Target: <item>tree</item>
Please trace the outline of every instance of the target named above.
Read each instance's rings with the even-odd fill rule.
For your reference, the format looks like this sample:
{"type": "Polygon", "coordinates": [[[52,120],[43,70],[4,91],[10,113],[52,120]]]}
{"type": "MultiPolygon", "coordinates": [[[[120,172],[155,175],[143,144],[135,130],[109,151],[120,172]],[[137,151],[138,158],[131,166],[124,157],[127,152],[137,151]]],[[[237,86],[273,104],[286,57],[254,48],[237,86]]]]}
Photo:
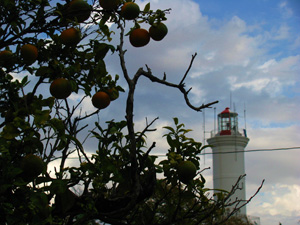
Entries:
{"type": "MultiPolygon", "coordinates": [[[[132,76],[128,73],[126,65],[124,39],[129,35],[140,47],[148,33],[133,38],[132,33],[147,23],[152,26],[157,26],[165,20],[170,10],[151,10],[149,3],[134,18],[122,16],[121,9],[125,1],[92,0],[87,2],[82,0],[68,0],[64,1],[42,0],[19,1],[1,0],[0,38],[0,111],[1,117],[0,132],[0,206],[0,224],[91,224],[97,221],[113,224],[142,224],[142,221],[152,221],[152,224],[196,224],[214,221],[226,209],[227,200],[237,187],[227,194],[221,193],[217,201],[207,196],[209,190],[204,188],[205,180],[199,169],[199,154],[206,146],[186,136],[189,131],[174,118],[176,128],[166,127],[169,132],[165,136],[170,146],[166,160],[157,164],[155,156],[150,154],[156,143],[146,146],[146,133],[154,131],[151,127],[156,119],[147,124],[142,131],[135,131],[133,116],[135,89],[140,77],[145,77],[154,82],[178,89],[183,95],[188,106],[193,110],[200,111],[218,102],[216,101],[196,107],[191,104],[188,97],[190,89],[187,90],[184,83],[196,55],[192,55],[191,62],[178,85],[167,81],[166,76],[162,78],[153,75],[149,67],[139,69],[132,76]],[[108,121],[105,127],[100,125],[99,120],[91,129],[86,122],[89,118],[96,118],[104,110],[109,110],[109,104],[119,96],[119,92],[124,92],[124,88],[116,84],[120,76],[109,74],[106,68],[105,57],[108,52],[118,54],[122,71],[128,86],[125,121],[108,121]],[[184,160],[192,161],[197,171],[197,177],[181,182],[177,173],[179,165],[184,160]],[[85,142],[90,135],[99,142],[92,157],[88,157],[85,147],[85,142]],[[112,40],[112,33],[107,23],[114,23],[120,32],[119,44],[115,46],[108,43],[112,40]],[[90,103],[95,105],[95,111],[90,113],[81,111],[82,103],[88,96],[95,100],[90,103]],[[66,167],[66,161],[72,153],[78,153],[78,167],[66,167]],[[76,104],[72,104],[68,97],[71,92],[85,95],[76,104]],[[47,167],[51,161],[59,161],[59,166],[53,174],[47,167]],[[126,25],[130,24],[127,19],[132,20],[130,32],[126,34],[126,25]],[[158,179],[157,173],[164,173],[164,179],[158,179]],[[79,138],[82,133],[86,134],[85,138],[79,138]],[[22,79],[15,79],[16,75],[22,79]],[[98,93],[95,98],[93,93],[98,93]],[[110,5],[113,1],[116,5],[110,5]]],[[[161,38],[168,32],[164,27],[161,38]]],[[[240,208],[237,206],[233,213],[240,208]]]]}
{"type": "Polygon", "coordinates": [[[250,219],[246,218],[246,216],[233,216],[229,218],[224,224],[225,225],[255,225],[255,223],[254,223],[248,220],[250,219]]]}

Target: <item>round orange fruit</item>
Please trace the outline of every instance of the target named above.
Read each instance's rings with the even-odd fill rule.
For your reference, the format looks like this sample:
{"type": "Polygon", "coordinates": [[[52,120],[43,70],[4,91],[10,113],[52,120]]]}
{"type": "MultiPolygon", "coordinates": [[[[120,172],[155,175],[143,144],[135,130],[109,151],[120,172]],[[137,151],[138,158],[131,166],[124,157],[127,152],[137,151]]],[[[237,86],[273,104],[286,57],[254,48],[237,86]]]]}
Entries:
{"type": "Polygon", "coordinates": [[[150,40],[150,36],[148,31],[144,29],[140,28],[136,28],[138,29],[134,29],[130,34],[129,39],[131,44],[135,47],[140,47],[144,46],[148,44],[150,40]]]}
{"type": "Polygon", "coordinates": [[[95,93],[92,98],[92,103],[94,106],[95,107],[99,109],[103,109],[107,107],[107,105],[108,107],[111,101],[109,96],[106,92],[102,91],[98,91],[100,92],[95,93]]]}
{"type": "Polygon", "coordinates": [[[12,52],[7,50],[4,50],[0,52],[0,66],[8,66],[12,64],[13,53],[12,52]]]}
{"type": "Polygon", "coordinates": [[[113,10],[117,8],[120,4],[120,0],[99,0],[100,5],[103,9],[108,10],[113,10]]]}
{"type": "Polygon", "coordinates": [[[28,63],[32,63],[36,60],[38,56],[38,52],[37,48],[33,45],[29,44],[26,44],[22,46],[20,50],[21,51],[21,55],[25,62],[28,63]]]}
{"type": "Polygon", "coordinates": [[[132,2],[127,2],[122,6],[120,15],[125,19],[128,20],[132,20],[138,17],[139,13],[140,13],[140,9],[138,5],[136,3],[132,2]]]}
{"type": "Polygon", "coordinates": [[[58,99],[64,99],[70,96],[72,92],[72,87],[70,81],[64,78],[57,78],[51,83],[50,88],[50,92],[52,96],[58,99]]]}
{"type": "Polygon", "coordinates": [[[68,4],[67,13],[67,18],[72,20],[76,20],[80,23],[83,22],[89,18],[92,10],[91,4],[90,6],[86,1],[82,0],[73,0],[68,4]]]}
{"type": "Polygon", "coordinates": [[[44,162],[43,161],[39,156],[31,154],[27,154],[21,161],[21,169],[23,170],[23,174],[22,174],[25,179],[32,179],[36,177],[44,171],[46,167],[44,162]]]}
{"type": "Polygon", "coordinates": [[[183,161],[180,163],[179,164],[177,170],[178,176],[180,181],[184,183],[187,183],[191,180],[196,176],[197,169],[194,163],[190,161],[186,160],[188,161],[183,161]]]}
{"type": "Polygon", "coordinates": [[[166,25],[165,24],[160,22],[161,23],[154,24],[149,28],[149,32],[150,36],[153,40],[158,41],[162,40],[167,34],[168,33],[168,29],[166,25]]]}
{"type": "Polygon", "coordinates": [[[62,43],[66,45],[75,45],[79,43],[81,39],[81,35],[79,30],[73,27],[70,28],[63,31],[62,32],[60,36],[61,40],[62,43]]]}

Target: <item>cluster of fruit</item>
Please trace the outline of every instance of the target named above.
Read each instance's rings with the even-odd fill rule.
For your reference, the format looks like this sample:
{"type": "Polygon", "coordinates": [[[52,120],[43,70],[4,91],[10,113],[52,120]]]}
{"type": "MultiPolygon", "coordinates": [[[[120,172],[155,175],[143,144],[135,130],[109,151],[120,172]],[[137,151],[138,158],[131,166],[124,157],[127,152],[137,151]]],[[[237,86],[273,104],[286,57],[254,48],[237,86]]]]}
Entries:
{"type": "MultiPolygon", "coordinates": [[[[156,41],[160,41],[161,40],[166,36],[168,32],[168,28],[167,27],[164,23],[160,22],[156,23],[153,23],[149,29],[149,30],[144,29],[139,27],[134,29],[130,32],[129,40],[131,44],[135,47],[142,47],[148,44],[151,38],[156,41]]],[[[121,6],[120,15],[126,20],[133,20],[137,18],[139,16],[140,12],[140,7],[134,2],[126,2],[121,6]]],[[[120,0],[99,0],[100,4],[101,7],[105,10],[117,10],[120,5],[121,5],[120,0]]]]}
{"type": "MultiPolygon", "coordinates": [[[[72,20],[79,22],[83,22],[89,18],[92,11],[92,7],[88,3],[83,0],[73,0],[65,6],[66,8],[63,14],[67,19],[72,20]]],[[[22,58],[25,63],[29,65],[33,63],[37,60],[38,55],[38,51],[37,47],[31,44],[24,44],[20,49],[20,53],[22,58]]],[[[60,37],[63,44],[68,45],[73,45],[79,43],[81,36],[80,31],[73,27],[68,29],[67,29],[62,32],[60,37]]],[[[0,52],[0,66],[6,66],[12,61],[13,53],[8,50],[4,50],[0,52]]]]}
{"type": "MultiPolygon", "coordinates": [[[[66,7],[63,13],[63,17],[81,23],[89,18],[92,10],[91,6],[85,1],[81,0],[72,0],[66,7]]],[[[57,78],[51,83],[50,87],[50,91],[51,95],[58,99],[64,99],[70,96],[72,92],[72,86],[70,81],[64,78],[57,78]]],[[[103,109],[107,107],[111,101],[115,100],[118,96],[118,91],[114,88],[104,91],[100,91],[94,94],[92,98],[92,103],[95,107],[99,109],[103,109]]],[[[71,27],[61,32],[60,39],[62,44],[68,46],[72,46],[76,45],[80,42],[81,38],[81,34],[80,30],[74,27],[71,27]]]]}
{"type": "MultiPolygon", "coordinates": [[[[168,32],[168,28],[165,24],[161,22],[151,24],[149,30],[144,29],[139,27],[134,29],[130,32],[129,40],[131,44],[135,47],[140,47],[144,46],[148,44],[151,38],[156,41],[160,41],[166,36],[168,32]]],[[[118,11],[120,16],[126,20],[135,20],[139,15],[141,11],[139,5],[134,2],[125,2],[123,5],[120,0],[99,0],[100,5],[103,10],[109,11],[116,10],[120,7],[122,8],[118,11]]],[[[75,20],[78,22],[83,22],[88,19],[91,13],[91,9],[90,5],[86,2],[82,0],[72,0],[68,5],[64,13],[66,18],[75,20]]],[[[62,43],[68,45],[77,44],[80,40],[80,31],[72,27],[62,32],[61,37],[62,43]]]]}
{"type": "MultiPolygon", "coordinates": [[[[167,34],[168,30],[166,25],[160,21],[152,24],[148,30],[139,27],[132,29],[129,36],[129,40],[132,46],[137,47],[141,47],[147,45],[151,38],[156,41],[162,40],[167,34]]],[[[85,21],[90,17],[92,10],[92,6],[88,4],[85,0],[73,0],[64,6],[61,13],[62,17],[62,21],[66,26],[68,20],[74,21],[78,23],[81,23],[85,21]]],[[[117,12],[124,20],[135,20],[141,13],[139,6],[134,2],[127,2],[123,3],[119,0],[99,0],[100,5],[104,11],[117,12]]],[[[72,86],[70,81],[64,78],[58,78],[52,82],[50,86],[50,91],[51,95],[58,99],[64,99],[70,96],[72,92],[72,86]]],[[[95,107],[99,109],[106,108],[112,100],[115,100],[118,96],[118,91],[113,88],[106,91],[97,92],[92,98],[92,102],[95,107]]],[[[60,35],[60,42],[66,46],[76,46],[81,40],[81,31],[73,26],[62,31],[60,35]]],[[[31,44],[25,44],[20,49],[20,53],[23,60],[28,66],[37,60],[38,54],[38,48],[31,44]]],[[[0,66],[7,65],[12,61],[13,53],[8,50],[0,51],[0,66]]]]}
{"type": "MultiPolygon", "coordinates": [[[[129,37],[130,43],[135,47],[140,47],[144,46],[148,44],[151,38],[156,41],[162,40],[167,34],[168,30],[165,24],[161,22],[152,24],[148,31],[142,28],[137,28],[132,30],[129,37]]],[[[134,20],[139,16],[140,12],[140,8],[136,3],[132,2],[125,2],[122,6],[120,0],[99,0],[100,6],[105,10],[117,10],[121,6],[120,15],[122,17],[126,20],[134,20]]],[[[88,19],[91,13],[91,9],[90,5],[86,2],[82,0],[72,0],[67,6],[64,14],[66,18],[75,20],[78,22],[83,22],[88,19]]],[[[92,99],[92,103],[95,107],[99,109],[103,109],[107,107],[110,103],[112,101],[118,98],[119,92],[114,88],[104,91],[100,91],[93,95],[92,99]]],[[[63,78],[58,78],[52,82],[50,88],[50,92],[55,98],[60,99],[64,99],[68,97],[72,92],[72,88],[70,83],[67,79],[63,78]]],[[[81,39],[81,35],[79,30],[73,27],[63,30],[60,36],[61,42],[66,45],[74,45],[78,44],[81,39]]]]}
{"type": "MultiPolygon", "coordinates": [[[[110,102],[113,101],[119,97],[119,93],[117,89],[113,88],[103,91],[99,91],[95,93],[92,97],[92,102],[93,106],[99,109],[103,109],[110,105],[110,102]]],[[[71,83],[70,81],[64,78],[57,78],[51,83],[50,88],[50,92],[52,96],[58,99],[64,99],[70,96],[72,92],[72,88],[71,83]]]]}
{"type": "MultiPolygon", "coordinates": [[[[83,22],[89,18],[92,11],[92,7],[84,0],[73,0],[66,5],[62,14],[64,18],[78,22],[83,22]]],[[[72,86],[70,81],[65,78],[58,78],[51,82],[50,89],[50,94],[54,97],[58,99],[66,99],[71,95],[72,91],[72,86]]],[[[119,93],[114,87],[105,91],[100,91],[95,94],[92,98],[92,102],[95,107],[99,109],[103,109],[107,107],[110,103],[112,101],[118,98],[119,93]]],[[[74,27],[71,27],[61,32],[60,37],[61,43],[67,46],[74,46],[78,44],[81,39],[81,35],[80,30],[74,27]]],[[[38,56],[38,48],[31,44],[24,44],[20,49],[20,54],[24,62],[28,65],[33,64],[37,60],[38,56]]],[[[12,62],[13,53],[8,50],[4,50],[0,52],[0,65],[5,67],[12,62]]]]}
{"type": "MultiPolygon", "coordinates": [[[[26,44],[21,47],[20,52],[21,56],[26,64],[31,64],[36,61],[36,60],[38,56],[38,51],[37,47],[31,44],[26,44]]],[[[12,63],[13,53],[9,50],[4,50],[0,52],[0,66],[7,67],[12,63]]]]}

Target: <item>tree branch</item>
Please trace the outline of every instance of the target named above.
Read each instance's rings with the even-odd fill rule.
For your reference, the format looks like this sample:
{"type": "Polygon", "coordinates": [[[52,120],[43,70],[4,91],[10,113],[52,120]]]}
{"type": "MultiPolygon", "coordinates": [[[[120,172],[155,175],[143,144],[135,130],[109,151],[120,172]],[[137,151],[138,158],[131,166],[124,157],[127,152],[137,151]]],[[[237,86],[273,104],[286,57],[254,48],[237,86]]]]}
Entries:
{"type": "Polygon", "coordinates": [[[191,89],[191,88],[188,90],[185,89],[183,81],[184,81],[189,71],[196,56],[196,54],[192,56],[192,59],[188,68],[179,84],[169,83],[171,82],[166,81],[165,77],[162,79],[159,78],[153,75],[149,67],[146,64],[147,70],[148,71],[146,71],[141,68],[139,70],[140,72],[136,74],[142,75],[143,75],[149,79],[153,82],[156,82],[167,86],[176,88],[180,90],[183,94],[187,105],[192,109],[196,111],[200,111],[205,108],[210,108],[210,106],[219,102],[220,101],[209,102],[211,103],[206,104],[202,104],[202,105],[197,107],[192,104],[191,103],[188,97],[188,94],[191,89]]]}
{"type": "Polygon", "coordinates": [[[197,54],[196,52],[193,56],[192,54],[192,58],[190,62],[189,66],[184,75],[182,79],[179,84],[179,85],[183,85],[185,83],[183,83],[189,72],[192,66],[194,60],[197,55],[197,54]]]}

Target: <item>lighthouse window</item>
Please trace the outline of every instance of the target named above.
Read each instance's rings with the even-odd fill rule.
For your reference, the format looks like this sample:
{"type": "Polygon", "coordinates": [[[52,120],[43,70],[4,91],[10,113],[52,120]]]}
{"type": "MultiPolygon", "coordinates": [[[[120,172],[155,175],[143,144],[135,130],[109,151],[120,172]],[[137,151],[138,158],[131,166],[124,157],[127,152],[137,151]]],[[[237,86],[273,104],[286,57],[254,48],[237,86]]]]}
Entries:
{"type": "Polygon", "coordinates": [[[221,118],[220,122],[222,123],[218,125],[221,125],[219,126],[220,130],[230,130],[230,118],[221,118]]]}
{"type": "Polygon", "coordinates": [[[238,131],[238,117],[232,117],[231,120],[231,130],[236,131],[238,131]]]}

